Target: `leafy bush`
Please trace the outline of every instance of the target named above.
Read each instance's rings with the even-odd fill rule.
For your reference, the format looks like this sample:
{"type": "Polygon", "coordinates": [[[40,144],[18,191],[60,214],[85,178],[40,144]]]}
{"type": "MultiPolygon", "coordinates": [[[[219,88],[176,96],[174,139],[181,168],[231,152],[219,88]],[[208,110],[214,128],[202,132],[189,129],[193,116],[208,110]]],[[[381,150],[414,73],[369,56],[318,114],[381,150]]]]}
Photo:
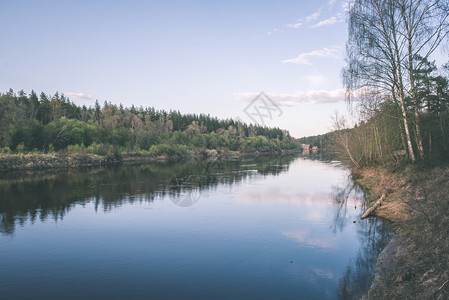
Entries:
{"type": "Polygon", "coordinates": [[[11,149],[7,146],[6,147],[0,148],[0,153],[8,154],[11,153],[11,149]]]}

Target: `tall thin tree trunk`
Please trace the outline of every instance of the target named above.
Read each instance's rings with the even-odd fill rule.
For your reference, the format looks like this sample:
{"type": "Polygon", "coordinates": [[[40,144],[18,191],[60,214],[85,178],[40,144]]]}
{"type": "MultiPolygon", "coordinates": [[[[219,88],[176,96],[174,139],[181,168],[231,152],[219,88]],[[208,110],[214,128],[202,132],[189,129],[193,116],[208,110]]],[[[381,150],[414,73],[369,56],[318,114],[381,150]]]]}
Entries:
{"type": "Polygon", "coordinates": [[[442,137],[442,141],[444,150],[447,150],[446,140],[445,133],[445,125],[443,115],[440,111],[440,126],[442,137]]]}
{"type": "Polygon", "coordinates": [[[394,80],[393,81],[393,86],[396,86],[396,90],[398,94],[405,132],[407,143],[407,148],[409,153],[409,157],[414,163],[416,160],[411,139],[407,117],[407,113],[405,105],[404,86],[402,75],[402,71],[400,55],[400,45],[398,45],[397,32],[395,27],[396,21],[394,18],[394,14],[390,14],[391,21],[392,31],[393,36],[391,42],[391,46],[393,47],[390,51],[392,59],[393,73],[394,80]]]}
{"type": "Polygon", "coordinates": [[[404,128],[405,134],[406,144],[406,148],[408,152],[410,160],[411,159],[413,163],[414,161],[415,163],[416,159],[413,148],[409,128],[407,116],[407,111],[406,111],[404,95],[403,90],[402,79],[400,65],[398,67],[397,74],[395,71],[394,76],[394,83],[397,87],[393,89],[393,95],[394,99],[398,100],[401,111],[404,128]],[[394,94],[396,89],[398,98],[394,94]]]}
{"type": "Polygon", "coordinates": [[[351,150],[350,152],[349,146],[347,142],[345,142],[344,145],[344,147],[350,159],[356,168],[360,168],[360,166],[357,161],[356,161],[352,155],[351,150]]]}
{"type": "Polygon", "coordinates": [[[399,97],[401,108],[405,133],[407,143],[407,147],[410,159],[414,162],[416,161],[416,159],[413,148],[412,144],[411,139],[408,122],[407,118],[405,105],[403,95],[400,94],[399,97]]]}
{"type": "Polygon", "coordinates": [[[379,133],[378,127],[376,125],[374,128],[374,132],[375,136],[376,144],[380,158],[381,157],[382,159],[383,155],[382,147],[381,143],[379,133]]]}
{"type": "Polygon", "coordinates": [[[399,125],[400,129],[401,137],[403,148],[405,150],[407,149],[407,145],[404,134],[403,128],[401,123],[399,119],[398,122],[399,120],[399,125]]]}
{"type": "Polygon", "coordinates": [[[410,3],[408,9],[405,5],[401,6],[403,23],[404,23],[406,31],[407,46],[408,64],[408,69],[410,84],[410,92],[414,102],[415,131],[416,132],[415,136],[416,144],[418,149],[418,153],[421,159],[424,158],[424,150],[423,146],[420,126],[419,103],[418,95],[417,95],[415,87],[415,80],[413,58],[413,34],[413,26],[412,21],[415,16],[414,13],[412,16],[412,3],[410,3]]]}
{"type": "Polygon", "coordinates": [[[407,117],[407,113],[405,105],[404,87],[402,75],[401,61],[399,60],[400,56],[399,51],[399,46],[397,43],[396,31],[394,28],[394,19],[392,23],[393,25],[393,42],[396,62],[395,71],[396,71],[394,76],[395,78],[394,83],[396,87],[399,99],[402,115],[404,126],[407,143],[408,150],[410,159],[415,163],[416,159],[413,148],[409,128],[407,117]]]}
{"type": "Polygon", "coordinates": [[[419,104],[419,100],[416,92],[415,85],[415,81],[413,71],[413,65],[411,51],[411,41],[409,41],[409,74],[410,78],[411,92],[414,103],[414,107],[415,127],[415,137],[416,143],[418,150],[419,155],[421,159],[424,158],[424,151],[420,126],[419,104]]]}
{"type": "Polygon", "coordinates": [[[423,146],[421,133],[420,126],[420,119],[418,105],[415,101],[414,115],[415,113],[415,123],[416,137],[415,137],[419,155],[421,159],[424,158],[424,150],[423,146]]]}

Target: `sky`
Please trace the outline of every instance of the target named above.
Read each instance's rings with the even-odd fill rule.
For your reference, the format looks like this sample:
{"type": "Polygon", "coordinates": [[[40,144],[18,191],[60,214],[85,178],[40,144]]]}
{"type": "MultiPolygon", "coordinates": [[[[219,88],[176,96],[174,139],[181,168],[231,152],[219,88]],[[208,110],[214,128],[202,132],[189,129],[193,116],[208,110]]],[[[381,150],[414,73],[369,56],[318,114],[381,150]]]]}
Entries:
{"type": "Polygon", "coordinates": [[[82,1],[0,0],[0,92],[25,90],[28,94],[33,90],[50,94],[63,93],[78,105],[94,105],[96,99],[126,106],[151,106],[157,109],[178,110],[183,113],[204,113],[221,118],[230,118],[288,129],[294,137],[299,137],[325,133],[331,129],[331,117],[336,110],[344,114],[347,110],[340,72],[344,66],[344,48],[347,37],[346,15],[348,6],[346,1],[333,0],[221,1],[82,1]]]}

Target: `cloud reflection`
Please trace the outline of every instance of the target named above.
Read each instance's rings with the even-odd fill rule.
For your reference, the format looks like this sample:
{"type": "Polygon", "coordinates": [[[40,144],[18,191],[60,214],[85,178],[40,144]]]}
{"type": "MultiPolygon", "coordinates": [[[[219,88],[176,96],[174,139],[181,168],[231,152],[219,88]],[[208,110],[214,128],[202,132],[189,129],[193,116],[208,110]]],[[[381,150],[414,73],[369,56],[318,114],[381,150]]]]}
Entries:
{"type": "Polygon", "coordinates": [[[282,235],[291,239],[304,246],[309,247],[321,249],[331,250],[335,250],[339,249],[338,244],[337,246],[335,238],[330,239],[326,238],[327,239],[321,238],[311,237],[309,232],[303,231],[289,231],[287,232],[283,232],[282,235]]]}
{"type": "Polygon", "coordinates": [[[314,269],[313,271],[315,274],[316,275],[323,278],[331,280],[334,278],[334,274],[330,271],[328,270],[318,269],[314,269]]]}
{"type": "Polygon", "coordinates": [[[275,203],[280,203],[298,205],[304,205],[317,208],[317,206],[328,207],[329,202],[332,201],[330,193],[316,192],[304,193],[292,188],[290,189],[282,189],[274,187],[267,188],[254,190],[254,189],[244,191],[235,195],[234,200],[240,203],[248,204],[275,203]]]}

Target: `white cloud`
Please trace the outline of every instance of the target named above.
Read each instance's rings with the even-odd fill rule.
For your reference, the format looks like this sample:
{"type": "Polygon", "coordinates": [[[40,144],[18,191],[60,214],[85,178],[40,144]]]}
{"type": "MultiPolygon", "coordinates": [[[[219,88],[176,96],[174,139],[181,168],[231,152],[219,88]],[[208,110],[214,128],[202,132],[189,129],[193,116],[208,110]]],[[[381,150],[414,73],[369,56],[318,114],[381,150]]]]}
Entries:
{"type": "Polygon", "coordinates": [[[311,65],[310,61],[307,59],[308,55],[307,54],[309,53],[303,53],[305,54],[301,54],[297,57],[292,59],[288,59],[281,61],[284,63],[291,63],[307,65],[311,65]]]}
{"type": "Polygon", "coordinates": [[[313,25],[308,26],[311,28],[315,28],[340,23],[344,21],[344,18],[342,13],[338,13],[337,15],[321,21],[313,25]]]}
{"type": "Polygon", "coordinates": [[[307,23],[317,19],[321,14],[320,10],[316,12],[315,12],[312,14],[306,17],[306,18],[303,20],[307,23]]]}
{"type": "Polygon", "coordinates": [[[323,27],[321,26],[332,25],[338,23],[339,21],[336,16],[333,17],[329,18],[321,21],[315,24],[310,26],[312,28],[323,27]]]}
{"type": "Polygon", "coordinates": [[[321,7],[319,10],[304,18],[298,19],[296,23],[292,24],[288,24],[287,27],[295,28],[299,28],[300,27],[304,24],[307,24],[317,19],[318,19],[321,14],[321,7]]]}
{"type": "Polygon", "coordinates": [[[317,11],[308,16],[304,18],[298,19],[296,23],[288,24],[287,27],[294,28],[298,28],[304,25],[308,25],[309,28],[316,28],[329,25],[340,23],[344,21],[344,13],[348,12],[352,5],[350,1],[342,2],[340,9],[341,11],[336,15],[320,21],[315,24],[310,24],[321,16],[323,9],[328,8],[326,9],[331,10],[334,5],[337,1],[335,0],[329,0],[326,5],[321,6],[317,11]]]}
{"type": "Polygon", "coordinates": [[[88,100],[92,99],[92,96],[84,93],[78,92],[80,93],[74,92],[65,92],[64,94],[69,97],[77,99],[84,99],[88,100]]]}
{"type": "MultiPolygon", "coordinates": [[[[274,101],[277,105],[284,106],[295,106],[299,104],[314,104],[335,103],[340,102],[345,100],[345,89],[337,89],[335,90],[321,90],[299,91],[291,93],[266,93],[270,99],[274,101]]],[[[238,93],[235,98],[239,101],[250,102],[254,100],[259,93],[251,92],[247,92],[243,93],[238,93]]]]}
{"type": "Polygon", "coordinates": [[[303,25],[303,21],[300,19],[298,20],[296,21],[298,22],[291,24],[287,24],[287,27],[294,28],[298,28],[302,26],[303,25]]]}
{"type": "Polygon", "coordinates": [[[335,47],[327,48],[327,47],[320,50],[316,50],[309,52],[299,54],[296,58],[288,59],[281,61],[284,63],[290,63],[307,65],[311,65],[309,58],[315,57],[324,58],[337,58],[335,59],[341,58],[340,51],[341,53],[341,47],[333,46],[335,47]]]}

